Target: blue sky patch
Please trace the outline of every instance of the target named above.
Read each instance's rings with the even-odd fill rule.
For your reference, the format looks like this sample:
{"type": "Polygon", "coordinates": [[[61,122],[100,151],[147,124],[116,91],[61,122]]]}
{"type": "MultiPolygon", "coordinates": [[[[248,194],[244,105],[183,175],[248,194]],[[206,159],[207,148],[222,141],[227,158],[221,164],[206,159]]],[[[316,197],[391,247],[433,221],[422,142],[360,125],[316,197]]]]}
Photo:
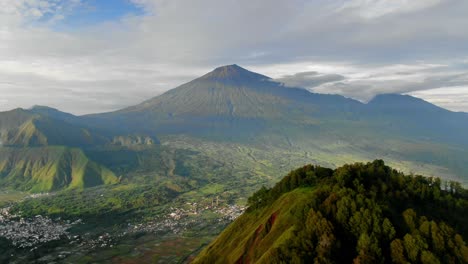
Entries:
{"type": "MultiPolygon", "coordinates": [[[[106,22],[115,21],[127,15],[143,15],[145,10],[127,0],[82,0],[80,5],[74,7],[70,10],[65,12],[65,18],[53,26],[59,30],[71,29],[90,26],[106,22]]],[[[41,22],[49,21],[55,14],[46,14],[41,20],[41,22]]]]}

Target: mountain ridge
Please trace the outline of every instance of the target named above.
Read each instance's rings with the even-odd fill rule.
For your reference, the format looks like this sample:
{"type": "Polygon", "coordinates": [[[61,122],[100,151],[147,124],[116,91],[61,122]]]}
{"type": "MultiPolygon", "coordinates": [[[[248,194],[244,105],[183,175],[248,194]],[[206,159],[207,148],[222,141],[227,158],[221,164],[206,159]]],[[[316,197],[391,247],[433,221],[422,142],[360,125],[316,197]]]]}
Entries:
{"type": "Polygon", "coordinates": [[[287,87],[266,76],[249,71],[236,64],[219,67],[204,75],[139,104],[109,113],[88,115],[82,117],[92,124],[111,127],[115,130],[123,129],[120,124],[127,124],[124,132],[166,134],[180,133],[211,138],[223,138],[226,133],[231,139],[243,141],[251,139],[255,135],[278,133],[278,125],[289,131],[281,132],[281,136],[292,138],[288,134],[297,133],[302,134],[301,139],[306,138],[304,131],[324,130],[324,133],[335,134],[342,125],[347,132],[357,134],[355,129],[369,128],[377,131],[384,130],[392,131],[405,137],[420,140],[424,138],[432,138],[444,143],[468,145],[468,140],[459,131],[468,131],[468,116],[446,110],[420,99],[408,95],[386,94],[377,96],[366,104],[339,95],[317,94],[301,88],[287,87]],[[444,129],[451,131],[450,136],[444,136],[444,129]],[[428,128],[433,128],[435,133],[429,132],[428,128]],[[416,135],[421,132],[421,136],[416,135]]]}
{"type": "Polygon", "coordinates": [[[444,189],[440,179],[413,175],[409,176],[388,167],[380,159],[372,162],[345,165],[334,170],[318,166],[308,165],[292,171],[273,187],[268,189],[263,187],[250,197],[248,210],[230,225],[194,259],[193,263],[356,263],[468,263],[468,248],[465,243],[468,233],[464,217],[468,211],[468,190],[453,182],[444,189]],[[453,205],[449,200],[456,201],[453,205]]]}
{"type": "Polygon", "coordinates": [[[314,123],[314,117],[334,115],[339,112],[344,113],[362,103],[337,95],[325,95],[313,94],[301,88],[290,88],[273,81],[269,77],[248,71],[236,65],[231,65],[218,68],[202,76],[134,106],[128,107],[114,112],[83,116],[91,123],[98,126],[104,124],[119,130],[119,124],[127,122],[127,127],[138,128],[144,133],[168,134],[181,133],[212,138],[222,138],[227,134],[230,139],[245,141],[255,135],[259,135],[268,128],[277,127],[279,122],[290,123],[307,126],[314,123]]]}
{"type": "Polygon", "coordinates": [[[75,119],[67,121],[72,115],[47,107],[36,107],[30,110],[18,109],[0,113],[0,187],[5,188],[11,188],[17,190],[32,192],[43,192],[56,191],[64,189],[80,189],[98,185],[116,183],[117,178],[112,171],[88,158],[81,148],[86,147],[94,147],[111,143],[109,139],[76,123],[72,123],[75,119]]]}
{"type": "Polygon", "coordinates": [[[9,187],[18,190],[34,192],[44,192],[55,191],[63,189],[80,189],[105,184],[110,184],[117,183],[118,179],[112,171],[90,160],[81,149],[56,146],[54,147],[14,148],[0,148],[0,184],[4,187],[9,187]]]}
{"type": "Polygon", "coordinates": [[[303,153],[339,153],[343,155],[357,155],[361,157],[387,157],[404,162],[414,162],[447,168],[461,178],[466,179],[468,143],[468,116],[440,108],[423,100],[405,95],[378,95],[367,104],[338,95],[316,94],[301,88],[287,87],[264,75],[255,73],[234,64],[216,68],[204,75],[139,104],[112,112],[80,116],[74,116],[49,107],[37,106],[29,110],[18,109],[0,114],[0,139],[5,146],[14,141],[17,146],[40,145],[62,145],[89,148],[105,148],[114,147],[139,148],[159,143],[157,138],[179,136],[216,142],[278,147],[303,153]],[[19,134],[19,127],[33,116],[34,122],[19,134]]]}
{"type": "MultiPolygon", "coordinates": [[[[96,133],[82,126],[77,122],[67,121],[66,118],[55,118],[55,115],[61,115],[62,112],[55,110],[54,114],[46,114],[35,112],[34,110],[17,109],[0,113],[0,137],[2,145],[22,147],[33,146],[62,145],[72,146],[76,147],[81,146],[88,146],[102,144],[108,141],[105,137],[96,133]]],[[[69,116],[65,112],[64,117],[69,116]]]]}

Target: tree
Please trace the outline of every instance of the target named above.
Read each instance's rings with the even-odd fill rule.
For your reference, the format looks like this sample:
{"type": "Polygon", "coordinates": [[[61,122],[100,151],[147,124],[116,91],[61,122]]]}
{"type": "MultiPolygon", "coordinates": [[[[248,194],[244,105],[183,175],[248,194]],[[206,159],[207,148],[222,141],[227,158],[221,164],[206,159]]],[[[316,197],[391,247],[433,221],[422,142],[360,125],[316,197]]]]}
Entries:
{"type": "Polygon", "coordinates": [[[405,250],[405,251],[407,254],[409,260],[413,263],[415,263],[418,259],[418,257],[420,249],[415,238],[411,235],[410,234],[406,234],[403,238],[403,242],[405,250]]]}
{"type": "Polygon", "coordinates": [[[421,254],[421,263],[424,264],[440,264],[440,262],[438,258],[433,254],[429,251],[423,251],[421,254]]]}
{"type": "Polygon", "coordinates": [[[406,258],[405,257],[404,252],[405,250],[402,242],[400,239],[396,239],[392,241],[390,245],[391,251],[391,257],[393,262],[397,264],[405,264],[408,262],[406,258]]]}
{"type": "Polygon", "coordinates": [[[417,217],[416,212],[412,209],[408,209],[403,212],[403,216],[404,220],[410,231],[412,231],[416,229],[416,221],[417,217]]]}
{"type": "Polygon", "coordinates": [[[370,236],[366,233],[362,233],[359,238],[357,244],[357,248],[356,248],[358,255],[354,260],[353,263],[369,263],[369,264],[381,262],[382,258],[381,257],[381,250],[377,240],[373,235],[370,236]]]}

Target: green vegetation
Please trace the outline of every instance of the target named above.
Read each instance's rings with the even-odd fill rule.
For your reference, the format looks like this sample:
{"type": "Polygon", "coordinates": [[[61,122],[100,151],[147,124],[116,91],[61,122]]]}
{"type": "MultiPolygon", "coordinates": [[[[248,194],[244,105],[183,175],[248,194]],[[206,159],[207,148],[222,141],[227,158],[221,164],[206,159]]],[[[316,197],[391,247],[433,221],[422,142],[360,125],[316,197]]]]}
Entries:
{"type": "Polygon", "coordinates": [[[1,191],[0,192],[0,208],[16,202],[22,199],[27,196],[27,193],[15,191],[16,190],[3,190],[1,191]]]}
{"type": "MultiPolygon", "coordinates": [[[[28,110],[20,109],[0,113],[0,192],[0,205],[13,204],[11,209],[25,217],[40,215],[70,220],[81,219],[86,223],[71,230],[74,235],[111,233],[115,236],[130,223],[137,225],[159,220],[174,208],[184,208],[194,203],[212,206],[214,199],[225,205],[245,205],[248,197],[263,185],[271,188],[290,169],[310,163],[335,168],[347,163],[384,159],[393,167],[404,172],[439,176],[445,180],[460,181],[464,187],[468,184],[467,116],[442,109],[423,101],[408,96],[392,95],[379,96],[367,104],[339,96],[314,94],[302,89],[286,87],[262,75],[232,65],[219,68],[199,78],[140,104],[116,112],[77,117],[51,108],[38,106],[28,110]],[[22,199],[32,192],[51,192],[47,195],[22,199]]],[[[310,208],[328,219],[334,219],[333,215],[311,205],[311,200],[320,200],[315,191],[341,187],[339,194],[350,199],[360,199],[354,186],[342,186],[332,181],[337,171],[315,167],[306,167],[307,172],[316,176],[295,176],[271,189],[264,188],[250,199],[250,215],[262,215],[255,228],[268,222],[269,240],[263,244],[265,249],[276,248],[288,253],[290,249],[280,246],[294,240],[310,208]],[[308,211],[300,217],[281,209],[290,206],[292,211],[308,211]]],[[[88,260],[110,261],[122,252],[117,260],[126,261],[133,259],[168,261],[160,254],[165,249],[153,250],[155,242],[165,244],[164,238],[145,233],[141,237],[124,237],[110,249],[80,249],[83,255],[91,254],[88,260]]],[[[194,221],[218,225],[198,227],[190,226],[183,235],[177,235],[169,240],[194,242],[196,236],[202,236],[204,243],[218,233],[223,226],[213,214],[205,213],[194,221]]],[[[401,216],[407,208],[393,208],[394,204],[386,206],[380,197],[378,210],[364,203],[355,205],[388,219],[394,228],[406,228],[401,216]]],[[[433,220],[419,204],[411,205],[418,218],[426,217],[440,227],[443,220],[465,237],[465,232],[448,219],[433,220]]],[[[180,261],[201,244],[197,243],[179,243],[182,248],[173,248],[175,257],[171,261],[180,261]]],[[[42,246],[47,257],[61,251],[58,242],[42,246]]],[[[241,255],[252,256],[237,247],[229,257],[229,261],[237,261],[241,255]]],[[[356,249],[359,239],[345,232],[346,239],[353,241],[352,250],[356,249]]],[[[397,231],[395,237],[404,242],[405,233],[413,235],[413,231],[397,231]]],[[[251,239],[252,229],[242,229],[244,239],[251,239]]],[[[370,242],[381,234],[368,231],[370,242]]],[[[334,233],[340,223],[332,220],[334,233]]],[[[388,188],[401,187],[392,185],[383,179],[388,188]]],[[[248,242],[236,240],[235,246],[248,242]]],[[[459,199],[458,191],[450,196],[459,199]]],[[[442,197],[448,193],[443,185],[442,197]]],[[[388,247],[381,254],[388,256],[388,247]]]]}
{"type": "MultiPolygon", "coordinates": [[[[121,184],[123,185],[100,186],[84,189],[65,190],[51,195],[36,199],[28,199],[18,204],[14,205],[14,211],[21,211],[23,216],[34,216],[38,214],[72,219],[92,217],[99,217],[105,214],[112,214],[116,215],[124,213],[134,212],[136,210],[146,211],[145,214],[150,215],[154,207],[166,203],[170,200],[175,197],[177,193],[161,184],[159,185],[145,185],[121,184]]],[[[109,223],[102,223],[106,225],[109,223]]]]}
{"type": "Polygon", "coordinates": [[[17,147],[24,147],[47,146],[59,145],[73,147],[78,147],[100,145],[108,143],[109,139],[94,131],[90,130],[78,123],[72,123],[51,117],[49,115],[37,113],[32,110],[15,109],[15,110],[0,113],[0,139],[1,145],[17,147]]]}
{"type": "Polygon", "coordinates": [[[90,187],[103,184],[111,184],[119,182],[117,178],[112,171],[88,159],[86,155],[79,149],[63,147],[12,148],[2,147],[0,150],[0,183],[2,187],[8,187],[12,189],[34,192],[47,192],[62,189],[70,189],[90,187]]]}
{"type": "Polygon", "coordinates": [[[249,209],[223,232],[212,244],[205,248],[193,263],[392,263],[468,263],[468,248],[465,241],[468,236],[466,217],[468,213],[468,191],[455,182],[442,182],[437,178],[427,178],[420,176],[408,176],[387,166],[380,159],[371,163],[347,165],[333,170],[317,166],[309,165],[291,172],[272,188],[262,188],[249,198],[249,209]]]}
{"type": "MultiPolygon", "coordinates": [[[[222,204],[246,204],[246,198],[263,185],[271,186],[283,175],[293,168],[312,161],[319,161],[324,166],[333,166],[356,160],[368,160],[367,154],[354,150],[346,144],[332,144],[320,147],[314,147],[314,151],[297,148],[289,150],[278,147],[204,141],[193,137],[177,136],[161,137],[162,145],[144,146],[130,148],[115,146],[98,147],[86,150],[86,157],[112,170],[121,180],[119,184],[104,185],[87,188],[67,189],[52,193],[48,196],[24,200],[13,205],[14,212],[20,212],[25,217],[32,217],[38,214],[58,218],[74,220],[82,219],[84,223],[72,229],[72,235],[81,235],[88,233],[98,236],[107,232],[112,234],[126,229],[128,223],[145,223],[165,215],[170,207],[182,207],[187,202],[210,204],[217,196],[222,204]]],[[[84,255],[92,255],[95,260],[110,260],[117,256],[127,260],[132,259],[136,262],[151,259],[154,255],[163,256],[162,250],[156,250],[156,243],[166,244],[166,237],[146,233],[143,238],[138,237],[128,237],[117,241],[112,250],[104,248],[92,250],[80,249],[84,255]]],[[[193,236],[210,240],[222,230],[223,225],[218,225],[213,231],[211,226],[187,230],[193,235],[181,234],[175,238],[190,241],[193,236]]],[[[394,159],[391,163],[406,171],[437,172],[439,168],[432,166],[420,166],[416,163],[402,163],[394,159]]],[[[170,263],[179,261],[187,256],[186,250],[193,251],[194,247],[186,248],[183,242],[178,247],[172,250],[181,252],[178,258],[173,258],[170,263]]],[[[48,251],[43,254],[55,256],[63,249],[55,248],[55,244],[43,245],[48,251]]],[[[63,150],[67,148],[55,147],[22,149],[10,148],[21,154],[34,149],[63,150]]],[[[196,221],[207,222],[207,215],[196,221]]],[[[202,246],[201,241],[195,248],[202,246]]],[[[78,262],[76,258],[70,262],[78,262]]]]}

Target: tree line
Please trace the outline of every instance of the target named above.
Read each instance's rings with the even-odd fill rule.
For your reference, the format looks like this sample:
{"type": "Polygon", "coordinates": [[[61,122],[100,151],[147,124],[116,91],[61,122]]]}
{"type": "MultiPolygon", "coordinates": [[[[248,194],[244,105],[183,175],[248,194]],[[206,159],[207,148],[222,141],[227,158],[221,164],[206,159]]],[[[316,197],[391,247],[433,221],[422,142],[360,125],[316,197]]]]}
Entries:
{"type": "Polygon", "coordinates": [[[443,182],[438,178],[431,178],[415,175],[406,175],[385,165],[381,159],[366,164],[360,163],[344,166],[334,170],[317,166],[308,165],[291,172],[272,188],[262,188],[250,197],[248,201],[249,207],[248,212],[260,210],[272,204],[282,195],[301,187],[311,188],[314,193],[313,198],[304,205],[304,209],[296,213],[299,225],[285,243],[271,250],[268,257],[271,263],[468,263],[468,249],[465,240],[468,236],[467,220],[468,212],[468,192],[457,182],[443,182]]]}

